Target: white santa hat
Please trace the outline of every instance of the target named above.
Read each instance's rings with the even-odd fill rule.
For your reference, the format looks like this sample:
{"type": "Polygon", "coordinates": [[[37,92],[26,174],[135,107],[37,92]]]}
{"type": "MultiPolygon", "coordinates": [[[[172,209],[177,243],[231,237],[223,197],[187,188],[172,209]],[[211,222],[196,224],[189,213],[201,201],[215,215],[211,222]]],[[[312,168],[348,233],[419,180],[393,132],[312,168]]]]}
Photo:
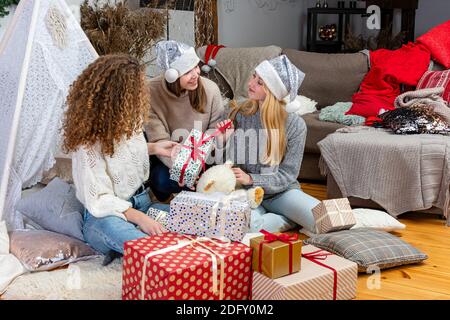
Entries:
{"type": "Polygon", "coordinates": [[[286,55],[281,55],[269,61],[266,60],[259,64],[255,69],[256,73],[259,75],[273,95],[280,101],[287,100],[286,111],[290,113],[298,111],[300,108],[300,103],[296,98],[298,94],[298,91],[306,75],[301,71],[288,59],[286,55]]]}
{"type": "Polygon", "coordinates": [[[198,57],[194,48],[179,42],[170,40],[168,41],[162,41],[156,44],[157,65],[165,72],[165,78],[169,83],[173,83],[179,79],[182,76],[197,66],[201,59],[198,57]]]}

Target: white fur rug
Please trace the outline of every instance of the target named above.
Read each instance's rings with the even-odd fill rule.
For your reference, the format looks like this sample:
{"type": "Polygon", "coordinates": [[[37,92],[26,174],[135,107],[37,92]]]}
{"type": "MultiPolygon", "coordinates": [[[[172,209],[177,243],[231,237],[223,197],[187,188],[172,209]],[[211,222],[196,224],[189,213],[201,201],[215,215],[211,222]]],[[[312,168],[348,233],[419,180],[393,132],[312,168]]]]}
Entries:
{"type": "Polygon", "coordinates": [[[121,300],[122,270],[122,260],[117,259],[113,263],[106,267],[101,266],[103,258],[98,258],[88,261],[84,261],[70,265],[68,269],[47,272],[29,273],[16,278],[3,295],[1,299],[10,300],[121,300]]]}

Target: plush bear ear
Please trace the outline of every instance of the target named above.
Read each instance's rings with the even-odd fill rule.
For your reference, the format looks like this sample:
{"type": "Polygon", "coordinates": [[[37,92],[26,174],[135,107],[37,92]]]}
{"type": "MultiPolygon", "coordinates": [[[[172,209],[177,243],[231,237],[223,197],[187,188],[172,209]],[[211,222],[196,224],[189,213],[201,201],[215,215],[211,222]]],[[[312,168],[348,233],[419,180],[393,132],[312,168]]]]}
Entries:
{"type": "Polygon", "coordinates": [[[215,181],[214,180],[210,182],[205,186],[204,191],[205,192],[209,192],[210,189],[215,185],[215,181]]]}
{"type": "Polygon", "coordinates": [[[226,167],[230,168],[230,170],[233,166],[234,165],[232,161],[228,160],[230,161],[228,161],[223,165],[226,167]]]}

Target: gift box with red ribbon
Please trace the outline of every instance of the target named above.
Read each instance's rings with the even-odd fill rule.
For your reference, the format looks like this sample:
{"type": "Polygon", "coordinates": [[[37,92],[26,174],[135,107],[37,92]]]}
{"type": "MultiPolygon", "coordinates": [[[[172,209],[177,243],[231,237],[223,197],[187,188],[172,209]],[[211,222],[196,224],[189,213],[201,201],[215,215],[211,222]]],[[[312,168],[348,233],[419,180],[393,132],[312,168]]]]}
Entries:
{"type": "Polygon", "coordinates": [[[261,273],[270,278],[275,279],[300,271],[302,243],[297,234],[283,234],[277,233],[273,234],[261,229],[263,236],[250,239],[250,246],[253,250],[253,260],[252,265],[254,270],[261,273]]]}
{"type": "Polygon", "coordinates": [[[214,146],[215,137],[221,134],[231,127],[232,123],[231,121],[210,135],[204,133],[196,129],[192,129],[189,136],[184,143],[174,162],[170,172],[170,179],[175,181],[190,188],[194,187],[197,179],[203,169],[204,172],[206,168],[206,161],[214,146]]]}
{"type": "Polygon", "coordinates": [[[348,198],[343,198],[341,199],[323,200],[314,208],[312,210],[313,215],[315,219],[316,233],[321,234],[337,231],[344,230],[348,230],[356,224],[356,220],[349,202],[348,198]]]}
{"type": "Polygon", "coordinates": [[[253,277],[253,289],[252,300],[350,300],[356,297],[356,293],[358,270],[357,264],[353,262],[311,245],[307,245],[302,247],[302,267],[300,272],[292,274],[288,276],[276,279],[272,279],[258,272],[254,272],[253,277]]]}
{"type": "Polygon", "coordinates": [[[198,238],[171,233],[160,236],[156,236],[125,242],[123,264],[122,295],[123,300],[246,300],[251,298],[251,284],[252,280],[251,267],[251,248],[240,243],[226,242],[208,238],[198,238]]]}
{"type": "Polygon", "coordinates": [[[170,212],[168,216],[167,225],[170,231],[185,234],[210,237],[224,237],[234,241],[241,241],[249,230],[251,217],[251,209],[249,203],[239,198],[235,199],[233,194],[229,195],[220,193],[204,194],[194,192],[182,191],[170,202],[170,212]]]}

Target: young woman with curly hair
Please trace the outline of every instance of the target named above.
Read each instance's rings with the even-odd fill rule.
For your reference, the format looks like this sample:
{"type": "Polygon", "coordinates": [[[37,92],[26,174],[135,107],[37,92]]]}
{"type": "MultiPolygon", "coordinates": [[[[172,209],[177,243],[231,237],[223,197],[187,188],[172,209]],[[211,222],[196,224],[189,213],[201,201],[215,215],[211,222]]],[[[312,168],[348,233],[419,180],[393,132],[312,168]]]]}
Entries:
{"type": "Polygon", "coordinates": [[[262,228],[271,232],[281,232],[291,229],[297,224],[315,233],[315,225],[312,210],[320,201],[303,192],[297,179],[302,162],[307,130],[304,120],[294,112],[300,107],[296,99],[298,90],[304,78],[304,74],[294,66],[284,54],[283,55],[269,61],[265,61],[256,67],[255,72],[248,85],[248,100],[238,106],[235,102],[228,120],[218,124],[218,128],[231,120],[235,120],[233,128],[225,137],[230,139],[228,145],[230,153],[228,155],[238,167],[233,168],[237,181],[245,187],[262,187],[265,192],[264,200],[260,206],[252,211],[251,224],[252,231],[256,232],[262,228]]]}
{"type": "MultiPolygon", "coordinates": [[[[214,130],[224,111],[220,89],[213,81],[200,76],[199,59],[193,47],[174,41],[161,41],[156,46],[158,64],[165,74],[150,80],[151,106],[149,120],[146,126],[150,141],[154,142],[161,141],[175,141],[180,142],[185,140],[193,128],[205,132],[209,130],[214,130]]],[[[169,170],[172,165],[171,159],[155,156],[151,157],[152,169],[150,181],[153,193],[161,201],[165,201],[174,193],[180,192],[183,188],[175,181],[170,180],[169,170]]]]}
{"type": "Polygon", "coordinates": [[[146,185],[150,172],[149,153],[169,158],[176,143],[168,142],[147,144],[143,130],[143,124],[148,113],[149,97],[144,71],[138,60],[127,55],[107,55],[99,58],[86,69],[71,86],[67,102],[68,106],[63,126],[64,132],[63,150],[72,153],[73,174],[77,197],[85,207],[83,234],[87,242],[98,251],[104,254],[114,251],[123,254],[123,244],[127,241],[165,232],[164,228],[145,214],[151,206],[163,210],[168,210],[168,206],[151,202],[146,185]]]}

